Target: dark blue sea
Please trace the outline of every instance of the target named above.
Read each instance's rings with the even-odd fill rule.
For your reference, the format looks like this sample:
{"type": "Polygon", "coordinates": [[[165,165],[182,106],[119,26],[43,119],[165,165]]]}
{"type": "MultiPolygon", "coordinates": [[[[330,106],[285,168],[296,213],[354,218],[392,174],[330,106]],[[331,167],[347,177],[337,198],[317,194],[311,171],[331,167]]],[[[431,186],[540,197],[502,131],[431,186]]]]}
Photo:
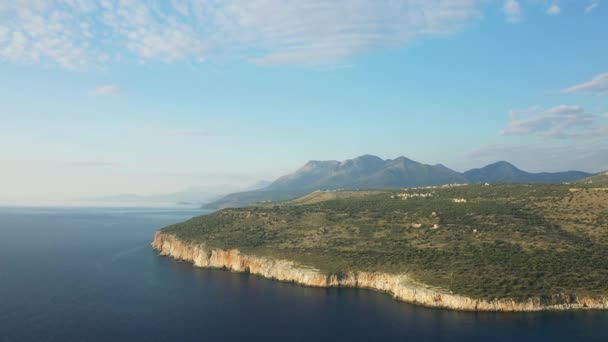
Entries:
{"type": "Polygon", "coordinates": [[[488,313],[459,312],[426,308],[395,301],[388,295],[366,290],[309,288],[221,270],[204,270],[157,255],[149,245],[157,228],[205,213],[194,209],[90,209],[0,208],[0,341],[241,341],[479,341],[608,341],[608,312],[488,313]]]}

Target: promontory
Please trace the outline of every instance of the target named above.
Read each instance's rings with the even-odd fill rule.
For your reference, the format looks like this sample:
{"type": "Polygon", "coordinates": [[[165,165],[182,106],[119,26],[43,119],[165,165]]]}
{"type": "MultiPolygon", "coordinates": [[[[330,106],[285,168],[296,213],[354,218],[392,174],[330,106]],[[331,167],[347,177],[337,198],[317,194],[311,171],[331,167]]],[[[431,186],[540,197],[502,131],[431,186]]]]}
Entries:
{"type": "Polygon", "coordinates": [[[292,201],[256,204],[242,208],[221,210],[161,229],[154,238],[153,246],[159,253],[203,267],[219,268],[250,273],[277,280],[318,287],[360,287],[386,292],[400,300],[432,307],[481,311],[531,311],[577,309],[608,309],[608,190],[601,181],[565,184],[455,184],[440,186],[402,189],[350,191],[346,190],[316,191],[292,201]]]}

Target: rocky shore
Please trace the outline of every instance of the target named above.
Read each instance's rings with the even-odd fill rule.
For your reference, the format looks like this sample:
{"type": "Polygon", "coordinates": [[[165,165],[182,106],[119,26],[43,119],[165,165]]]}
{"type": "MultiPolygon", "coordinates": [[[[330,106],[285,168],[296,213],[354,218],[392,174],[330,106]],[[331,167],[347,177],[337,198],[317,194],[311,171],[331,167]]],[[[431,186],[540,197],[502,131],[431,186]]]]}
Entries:
{"type": "Polygon", "coordinates": [[[170,234],[157,232],[151,246],[162,255],[169,256],[182,261],[190,262],[199,267],[212,268],[222,268],[237,272],[245,272],[276,280],[317,287],[354,287],[371,289],[391,294],[396,300],[432,307],[471,311],[532,311],[555,310],[588,309],[608,309],[608,298],[591,298],[568,296],[556,296],[549,299],[534,298],[523,302],[507,299],[487,300],[471,298],[436,289],[416,282],[406,275],[402,274],[390,274],[379,272],[347,272],[332,274],[324,274],[315,268],[303,266],[287,260],[279,260],[243,254],[237,249],[225,250],[208,248],[203,244],[195,244],[182,241],[170,234]]]}

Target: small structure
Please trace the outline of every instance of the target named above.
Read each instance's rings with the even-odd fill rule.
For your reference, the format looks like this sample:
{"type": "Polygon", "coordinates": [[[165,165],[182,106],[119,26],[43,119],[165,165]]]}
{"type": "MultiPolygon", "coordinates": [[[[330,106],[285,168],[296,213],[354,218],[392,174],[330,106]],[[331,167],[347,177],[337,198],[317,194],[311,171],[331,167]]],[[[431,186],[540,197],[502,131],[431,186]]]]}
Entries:
{"type": "Polygon", "coordinates": [[[469,185],[470,184],[462,183],[455,183],[453,184],[438,185],[432,186],[423,186],[408,188],[403,188],[403,190],[410,190],[429,189],[438,189],[458,187],[465,186],[469,185]]]}
{"type": "Polygon", "coordinates": [[[466,199],[462,198],[455,198],[451,200],[455,203],[466,203],[467,201],[466,199]]]}
{"type": "Polygon", "coordinates": [[[402,200],[406,200],[409,198],[413,198],[418,197],[422,198],[431,197],[434,195],[431,193],[415,193],[411,194],[406,193],[402,193],[397,195],[397,197],[401,198],[402,200]]]}

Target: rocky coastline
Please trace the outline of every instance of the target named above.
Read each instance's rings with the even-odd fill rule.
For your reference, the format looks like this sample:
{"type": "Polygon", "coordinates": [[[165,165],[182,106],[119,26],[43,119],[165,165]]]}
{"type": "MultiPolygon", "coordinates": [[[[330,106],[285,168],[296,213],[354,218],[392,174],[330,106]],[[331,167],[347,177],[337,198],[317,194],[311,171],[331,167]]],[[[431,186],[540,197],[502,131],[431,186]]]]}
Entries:
{"type": "Polygon", "coordinates": [[[155,235],[152,246],[160,255],[169,256],[175,259],[192,263],[194,266],[206,268],[220,268],[238,272],[245,272],[276,280],[316,287],[353,287],[370,289],[388,293],[398,300],[423,306],[468,311],[482,311],[527,312],[551,310],[567,310],[608,309],[608,298],[594,298],[567,296],[557,296],[549,299],[535,298],[522,302],[509,299],[499,299],[493,300],[477,299],[455,294],[418,283],[404,274],[390,274],[379,272],[344,272],[333,274],[325,274],[314,268],[300,265],[288,260],[279,260],[244,254],[236,249],[227,250],[208,248],[203,244],[196,244],[182,241],[173,235],[158,231],[155,235]]]}

